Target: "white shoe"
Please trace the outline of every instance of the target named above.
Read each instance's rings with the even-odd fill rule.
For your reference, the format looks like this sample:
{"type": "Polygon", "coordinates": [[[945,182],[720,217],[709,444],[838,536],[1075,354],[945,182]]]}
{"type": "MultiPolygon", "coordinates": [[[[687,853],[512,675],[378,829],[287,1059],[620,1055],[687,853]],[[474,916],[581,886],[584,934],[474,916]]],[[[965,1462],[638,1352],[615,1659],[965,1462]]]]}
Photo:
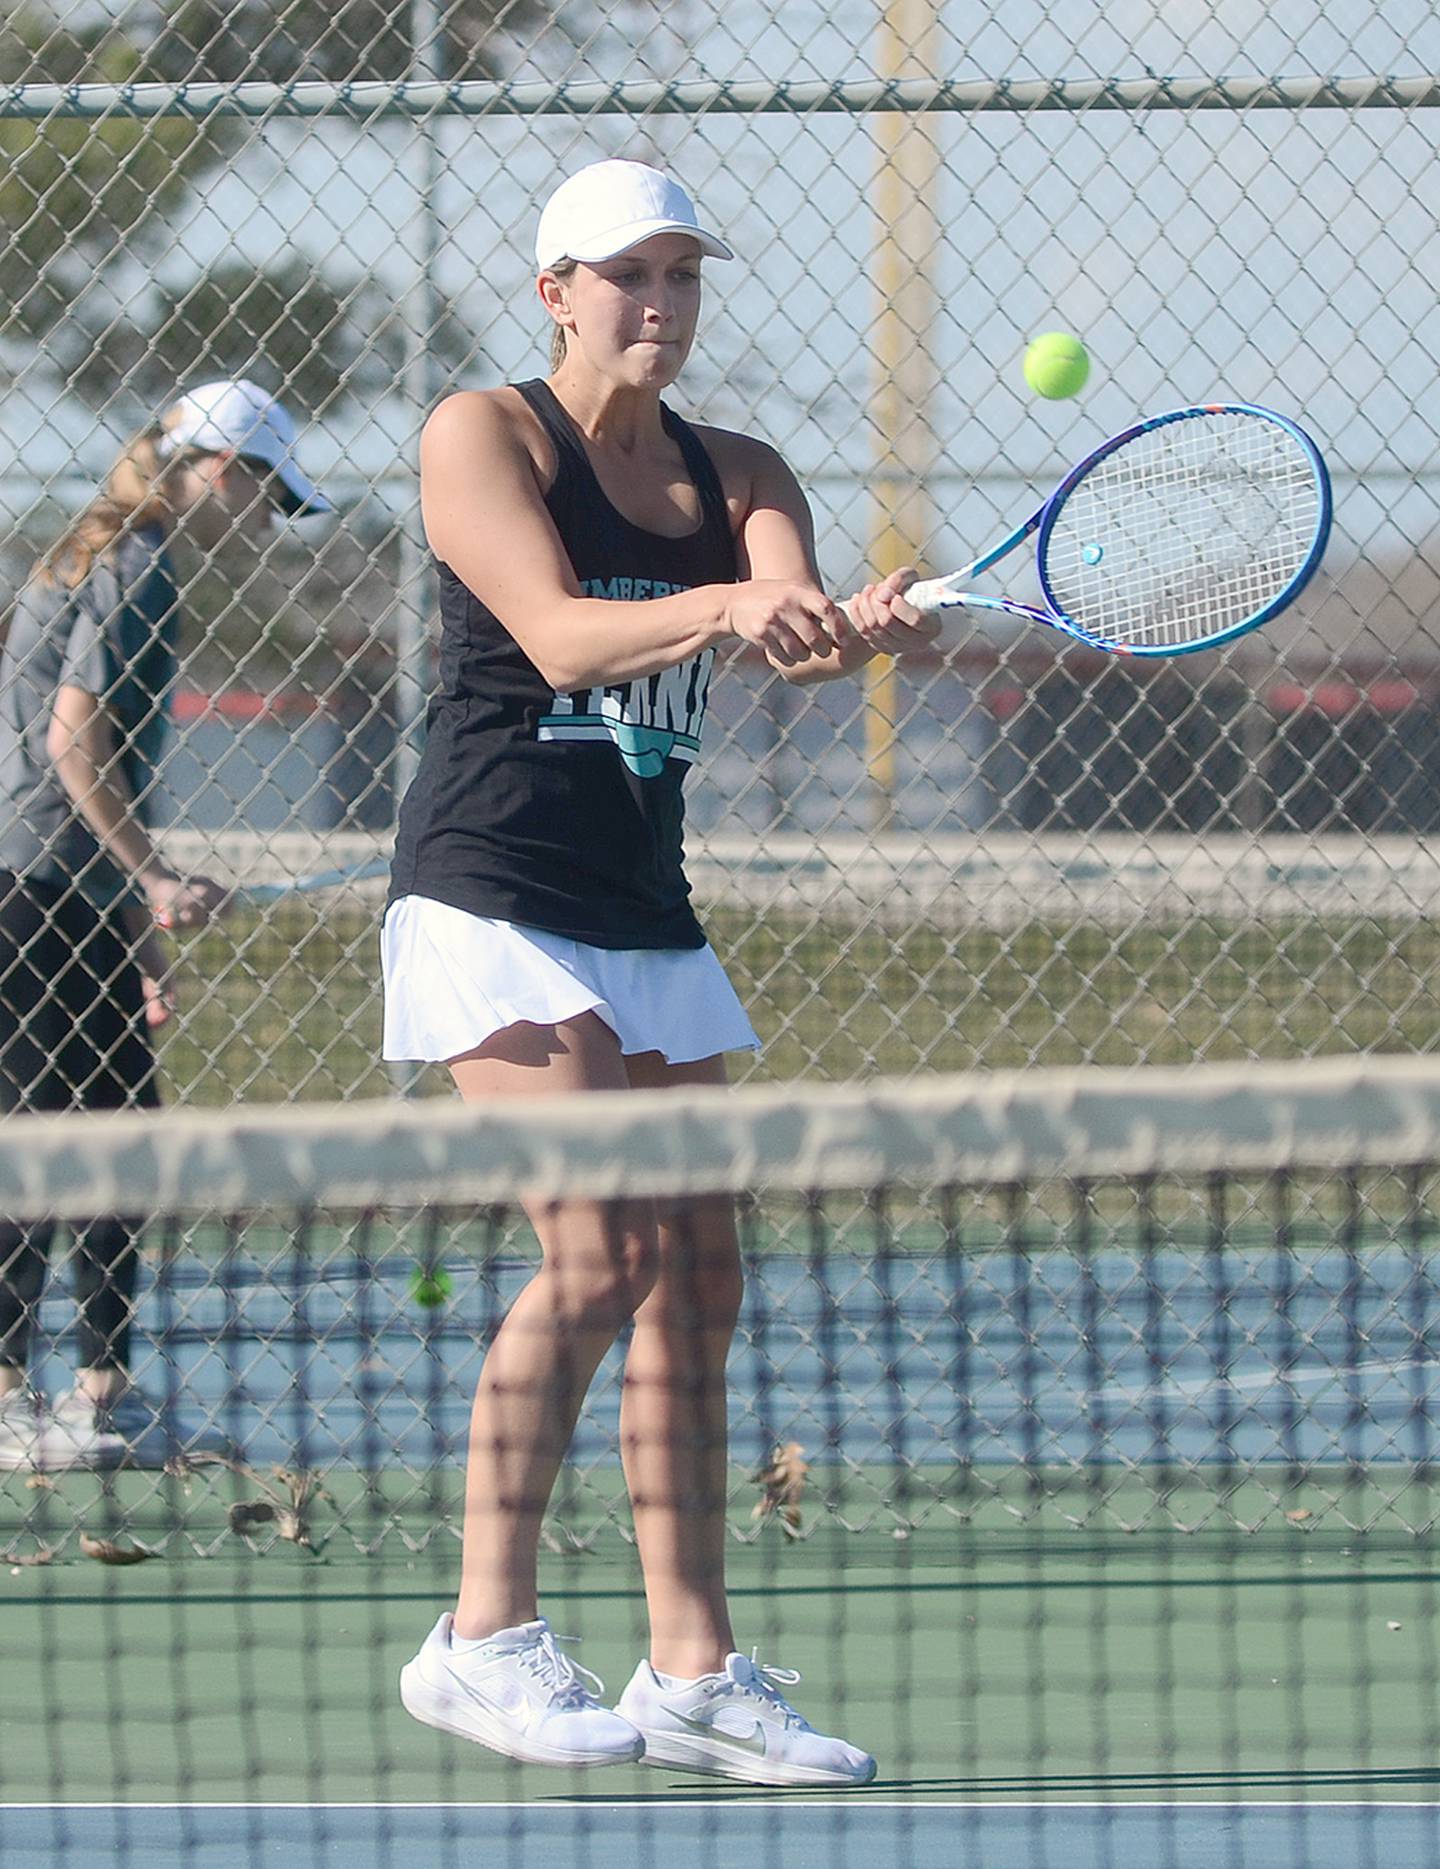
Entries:
{"type": "Polygon", "coordinates": [[[10,1471],[34,1469],[37,1465],[41,1428],[40,1402],[34,1392],[25,1387],[0,1397],[0,1470],[10,1471]]]}
{"type": "Polygon", "coordinates": [[[126,1439],[107,1428],[92,1404],[87,1412],[73,1410],[63,1415],[31,1391],[23,1390],[0,1400],[0,1469],[29,1469],[45,1473],[77,1469],[113,1468],[125,1459],[126,1439]]]}
{"type": "Polygon", "coordinates": [[[602,1707],[577,1677],[585,1673],[600,1692],[604,1684],[562,1654],[545,1618],[498,1632],[476,1648],[458,1651],[452,1647],[452,1616],[442,1615],[415,1658],[400,1671],[402,1704],[418,1720],[523,1762],[577,1767],[632,1763],[644,1752],[642,1737],[629,1721],[602,1707]]]}
{"type": "Polygon", "coordinates": [[[817,1733],[778,1690],[800,1681],[796,1671],[762,1666],[755,1660],[732,1652],[722,1672],[685,1682],[658,1675],[647,1659],[641,1662],[615,1707],[644,1737],[646,1764],[717,1775],[756,1784],[858,1786],[871,1782],[877,1770],[874,1758],[839,1739],[817,1733]]]}
{"type": "Polygon", "coordinates": [[[59,1439],[67,1437],[77,1446],[110,1450],[105,1460],[92,1458],[67,1461],[68,1465],[123,1464],[132,1467],[159,1469],[172,1457],[222,1449],[226,1444],[224,1437],[208,1428],[192,1435],[180,1432],[178,1422],[167,1420],[165,1411],[134,1385],[128,1385],[107,1402],[98,1402],[77,1387],[58,1399],[49,1413],[59,1439]]]}

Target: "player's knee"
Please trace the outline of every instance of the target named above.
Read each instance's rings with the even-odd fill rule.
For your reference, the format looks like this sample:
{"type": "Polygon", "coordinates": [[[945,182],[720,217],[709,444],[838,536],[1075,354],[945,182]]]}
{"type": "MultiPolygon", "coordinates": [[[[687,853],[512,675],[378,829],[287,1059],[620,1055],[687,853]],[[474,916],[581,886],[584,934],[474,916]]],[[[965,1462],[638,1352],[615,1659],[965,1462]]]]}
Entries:
{"type": "Polygon", "coordinates": [[[732,1331],[743,1307],[744,1273],[732,1226],[696,1229],[688,1235],[672,1227],[667,1232],[668,1247],[664,1255],[660,1294],[666,1311],[708,1331],[732,1331]]]}
{"type": "Polygon", "coordinates": [[[656,1234],[651,1229],[635,1235],[626,1242],[617,1270],[625,1316],[631,1316],[643,1304],[654,1288],[660,1273],[661,1262],[656,1234]]]}
{"type": "Polygon", "coordinates": [[[699,1294],[703,1313],[712,1328],[733,1328],[740,1315],[744,1291],[744,1274],[737,1251],[713,1253],[706,1264],[703,1256],[698,1272],[699,1294]]]}
{"type": "Polygon", "coordinates": [[[589,1319],[618,1327],[636,1313],[654,1288],[660,1271],[658,1245],[653,1231],[639,1230],[605,1242],[603,1250],[587,1256],[565,1281],[573,1303],[581,1307],[589,1319]]]}

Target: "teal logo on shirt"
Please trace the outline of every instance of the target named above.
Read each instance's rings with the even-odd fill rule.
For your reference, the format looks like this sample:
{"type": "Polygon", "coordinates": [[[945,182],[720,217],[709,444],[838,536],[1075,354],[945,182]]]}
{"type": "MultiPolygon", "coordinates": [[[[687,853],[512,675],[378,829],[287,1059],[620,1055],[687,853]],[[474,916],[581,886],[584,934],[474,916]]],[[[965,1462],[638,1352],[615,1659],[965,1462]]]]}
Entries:
{"type": "MultiPolygon", "coordinates": [[[[655,778],[663,771],[666,759],[673,755],[677,742],[677,735],[670,731],[634,725],[628,722],[618,722],[615,726],[615,740],[623,760],[629,769],[642,778],[655,778]]],[[[697,740],[691,748],[692,753],[699,750],[697,740]]]]}

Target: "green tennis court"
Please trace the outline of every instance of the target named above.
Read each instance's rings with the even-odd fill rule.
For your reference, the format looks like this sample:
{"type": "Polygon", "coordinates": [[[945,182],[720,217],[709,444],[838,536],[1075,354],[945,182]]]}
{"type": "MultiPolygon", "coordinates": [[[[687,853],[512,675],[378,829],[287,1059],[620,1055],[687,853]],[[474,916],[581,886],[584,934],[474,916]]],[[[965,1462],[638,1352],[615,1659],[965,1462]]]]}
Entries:
{"type": "MultiPolygon", "coordinates": [[[[1402,1060],[1269,1072],[1022,1075],[789,1098],[772,1090],[572,1113],[496,1114],[479,1130],[460,1109],[265,1115],[87,1128],[85,1176],[75,1183],[72,1124],[33,1125],[26,1155],[4,1155],[5,1197],[73,1212],[118,1173],[156,1213],[139,1311],[145,1381],[165,1391],[160,1453],[135,1471],[0,1477],[6,1692],[0,1704],[0,1807],[17,1862],[67,1865],[110,1825],[122,1863],[277,1861],[301,1839],[315,1861],[435,1862],[480,1844],[518,1863],[549,1843],[604,1865],[685,1837],[710,1850],[755,1824],[797,1864],[889,1850],[911,1864],[1122,1861],[1133,1848],[1182,1862],[1414,1860],[1439,1812],[1434,1310],[1440,1073],[1402,1060]],[[455,1591],[466,1409],[487,1334],[532,1266],[506,1187],[616,1187],[733,1185],[748,1249],[748,1291],[731,1369],[729,1563],[740,1643],[802,1675],[806,1714],[873,1751],[880,1773],[862,1792],[765,1792],[636,1766],[559,1779],[414,1724],[398,1703],[397,1673],[455,1591]],[[786,1446],[806,1462],[790,1496],[758,1477],[786,1446]],[[446,1274],[445,1304],[416,1303],[415,1268],[446,1274]]],[[[543,1607],[614,1692],[647,1646],[645,1611],[618,1453],[618,1353],[595,1382],[546,1528],[543,1607]]],[[[60,1360],[69,1306],[56,1294],[40,1319],[60,1360]]]]}
{"type": "MultiPolygon", "coordinates": [[[[740,1637],[805,1673],[808,1707],[859,1735],[882,1763],[875,1786],[857,1797],[1281,1802],[1299,1796],[1411,1801],[1440,1787],[1431,1653],[1440,1571],[1398,1544],[1354,1548],[1295,1534],[1246,1542],[1114,1537],[913,1535],[900,1557],[865,1537],[823,1550],[742,1549],[730,1563],[740,1637]]],[[[555,1798],[567,1782],[417,1727],[400,1707],[394,1678],[455,1586],[449,1543],[443,1561],[269,1559],[153,1564],[110,1575],[97,1566],[61,1566],[39,1589],[33,1572],[6,1578],[5,1801],[55,1791],[84,1802],[430,1802],[555,1798]],[[97,1695],[96,1659],[112,1662],[97,1695]]],[[[556,1627],[583,1638],[582,1659],[612,1680],[627,1676],[644,1644],[643,1604],[632,1558],[595,1555],[545,1566],[545,1601],[556,1627]]],[[[696,1795],[697,1783],[637,1766],[590,1777],[587,1796],[696,1795]]]]}
{"type": "MultiPolygon", "coordinates": [[[[302,1860],[416,1865],[485,1846],[488,1861],[521,1863],[557,1847],[598,1865],[633,1861],[636,1850],[766,1836],[788,1864],[873,1860],[885,1848],[933,1868],[977,1856],[997,1869],[1034,1862],[1034,1846],[1088,1866],[1144,1849],[1163,1862],[1289,1861],[1302,1834],[1310,1863],[1341,1866],[1371,1850],[1403,1863],[1424,1861],[1440,1826],[1432,1655],[1420,1632],[1433,1629],[1439,1571],[1417,1568],[1413,1550],[1319,1548],[1299,1535],[1208,1550],[1189,1540],[913,1537],[900,1555],[864,1538],[837,1552],[748,1550],[731,1565],[741,1637],[804,1671],[811,1712],[864,1740],[882,1762],[878,1780],[837,1808],[833,1794],[749,1791],[636,1767],[566,1781],[419,1728],[400,1709],[394,1678],[450,1587],[449,1565],[289,1560],[168,1564],[102,1576],[71,1569],[39,1595],[30,1574],[8,1579],[3,1802],[62,1797],[70,1848],[130,1836],[136,1862],[214,1864],[302,1860]]],[[[587,1664],[623,1676],[643,1643],[643,1612],[631,1560],[590,1557],[547,1565],[545,1603],[558,1626],[583,1636],[587,1664]]],[[[54,1811],[0,1811],[0,1830],[26,1864],[63,1863],[54,1811]]]]}

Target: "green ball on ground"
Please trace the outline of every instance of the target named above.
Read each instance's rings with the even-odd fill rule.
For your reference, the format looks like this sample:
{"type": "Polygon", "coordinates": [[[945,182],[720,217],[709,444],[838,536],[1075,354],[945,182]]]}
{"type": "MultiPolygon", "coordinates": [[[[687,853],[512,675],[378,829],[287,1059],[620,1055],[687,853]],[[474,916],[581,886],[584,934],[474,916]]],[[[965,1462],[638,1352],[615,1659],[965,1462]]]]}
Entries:
{"type": "Polygon", "coordinates": [[[1027,348],[1024,359],[1024,375],[1031,389],[1041,396],[1054,401],[1078,395],[1088,377],[1090,364],[1087,352],[1078,339],[1066,333],[1052,332],[1037,337],[1027,348]]]}
{"type": "Polygon", "coordinates": [[[427,1268],[417,1265],[412,1272],[409,1285],[409,1295],[412,1301],[423,1308],[436,1308],[448,1302],[453,1294],[452,1280],[442,1267],[427,1268]]]}

